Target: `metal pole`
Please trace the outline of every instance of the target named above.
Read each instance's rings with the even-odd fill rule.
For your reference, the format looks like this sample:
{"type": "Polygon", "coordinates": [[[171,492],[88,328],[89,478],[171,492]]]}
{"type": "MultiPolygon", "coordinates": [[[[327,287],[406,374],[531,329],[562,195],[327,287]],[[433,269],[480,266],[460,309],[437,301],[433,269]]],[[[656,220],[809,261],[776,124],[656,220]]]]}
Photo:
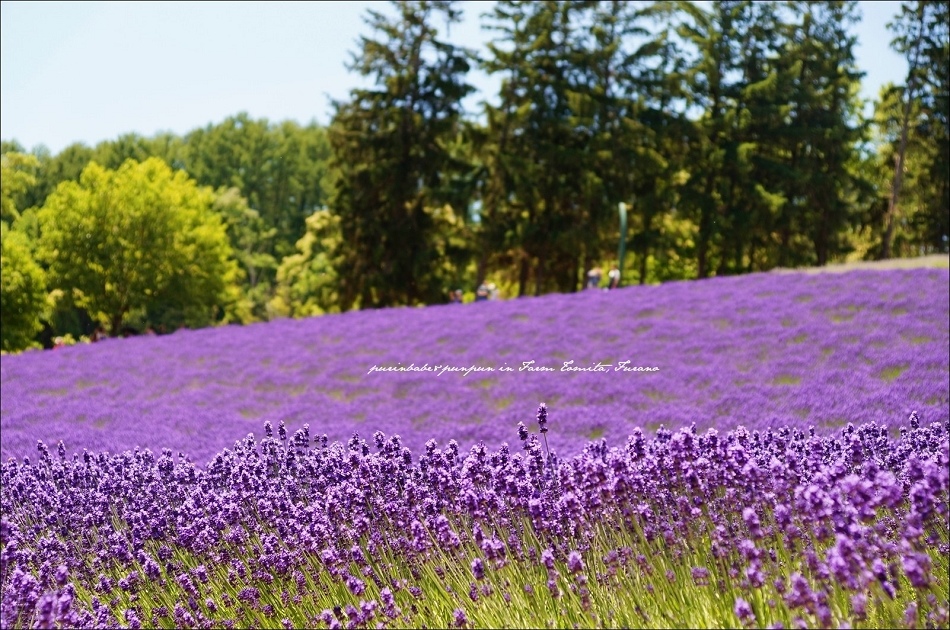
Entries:
{"type": "Polygon", "coordinates": [[[618,207],[620,222],[620,236],[618,250],[618,268],[622,277],[624,265],[624,259],[626,242],[627,228],[627,213],[626,205],[624,202],[620,202],[618,207]]]}

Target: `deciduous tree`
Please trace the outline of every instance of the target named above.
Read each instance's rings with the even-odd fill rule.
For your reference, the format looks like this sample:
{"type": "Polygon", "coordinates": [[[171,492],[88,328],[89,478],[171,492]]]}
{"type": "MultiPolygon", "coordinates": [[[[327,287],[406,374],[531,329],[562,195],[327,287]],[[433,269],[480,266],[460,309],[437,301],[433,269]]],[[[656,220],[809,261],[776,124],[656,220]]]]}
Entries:
{"type": "Polygon", "coordinates": [[[3,279],[0,283],[0,348],[7,353],[38,346],[33,337],[42,329],[41,319],[47,310],[47,296],[44,272],[33,259],[25,235],[12,230],[4,224],[0,226],[0,275],[3,279]]]}
{"type": "Polygon", "coordinates": [[[115,172],[91,162],[83,171],[78,182],[62,182],[49,197],[40,212],[40,259],[48,265],[51,287],[65,291],[76,304],[117,334],[131,315],[148,325],[199,326],[228,318],[236,302],[238,270],[223,222],[211,209],[215,197],[209,189],[199,187],[183,171],[173,172],[162,160],[150,158],[144,162],[127,161],[115,172]]]}

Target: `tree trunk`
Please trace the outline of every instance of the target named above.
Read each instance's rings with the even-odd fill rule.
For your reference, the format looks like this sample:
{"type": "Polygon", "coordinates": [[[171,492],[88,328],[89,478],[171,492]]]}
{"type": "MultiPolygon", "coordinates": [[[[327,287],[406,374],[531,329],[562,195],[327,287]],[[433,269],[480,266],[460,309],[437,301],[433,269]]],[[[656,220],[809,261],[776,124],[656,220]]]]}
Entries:
{"type": "Polygon", "coordinates": [[[520,260],[518,292],[518,297],[524,297],[527,293],[527,287],[529,272],[529,262],[527,252],[522,252],[520,260]]]}
{"type": "Polygon", "coordinates": [[[647,269],[648,248],[645,247],[640,257],[639,266],[639,285],[645,285],[647,269]]]}
{"type": "Polygon", "coordinates": [[[817,262],[818,266],[825,266],[828,261],[828,248],[827,221],[824,215],[819,218],[819,223],[815,241],[817,262]]]}
{"type": "Polygon", "coordinates": [[[534,295],[538,296],[542,295],[543,270],[544,260],[539,257],[536,262],[534,269],[535,290],[534,295]]]}
{"type": "MultiPolygon", "coordinates": [[[[711,202],[707,195],[707,199],[703,201],[703,206],[701,210],[699,230],[699,237],[697,261],[698,265],[698,278],[702,279],[708,277],[708,263],[707,259],[710,236],[710,231],[711,215],[710,208],[711,202]]],[[[711,193],[711,186],[707,186],[707,190],[711,193]]]]}
{"type": "Polygon", "coordinates": [[[645,216],[644,227],[644,238],[642,239],[643,245],[640,253],[639,266],[639,285],[646,285],[647,264],[650,247],[650,239],[649,235],[652,229],[652,221],[653,217],[652,213],[647,212],[645,216]]]}
{"type": "Polygon", "coordinates": [[[110,335],[113,337],[117,337],[121,335],[121,330],[124,317],[124,313],[120,311],[112,316],[110,323],[110,335]]]}

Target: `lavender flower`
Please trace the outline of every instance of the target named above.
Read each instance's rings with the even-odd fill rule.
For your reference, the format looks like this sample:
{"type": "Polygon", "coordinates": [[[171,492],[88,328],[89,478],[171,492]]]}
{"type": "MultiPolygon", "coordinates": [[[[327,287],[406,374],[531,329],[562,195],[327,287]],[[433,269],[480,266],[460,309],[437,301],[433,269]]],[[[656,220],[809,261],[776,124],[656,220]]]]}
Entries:
{"type": "Polygon", "coordinates": [[[519,422],[518,427],[518,433],[519,439],[523,442],[528,439],[528,431],[525,425],[521,422],[519,422]]]}
{"type": "Polygon", "coordinates": [[[734,613],[743,625],[750,626],[755,625],[755,615],[749,603],[741,597],[736,599],[734,607],[734,613]]]}
{"type": "Polygon", "coordinates": [[[545,403],[540,403],[537,414],[537,419],[539,426],[539,432],[543,434],[548,433],[547,422],[547,408],[545,403]]]}
{"type": "Polygon", "coordinates": [[[477,580],[483,579],[484,575],[484,566],[483,561],[479,558],[474,558],[471,563],[471,569],[474,576],[477,580]]]}
{"type": "Polygon", "coordinates": [[[568,570],[573,574],[579,573],[584,569],[584,564],[581,555],[576,551],[572,551],[568,556],[567,562],[568,570]]]}
{"type": "Polygon", "coordinates": [[[348,589],[353,595],[358,596],[362,594],[365,590],[365,583],[361,580],[349,574],[346,578],[346,585],[348,589]]]}
{"type": "Polygon", "coordinates": [[[469,621],[464,611],[464,610],[457,608],[453,611],[453,619],[452,623],[453,627],[460,628],[464,628],[469,625],[469,621]]]}
{"type": "Polygon", "coordinates": [[[920,553],[911,553],[903,557],[903,567],[908,579],[915,588],[926,588],[930,582],[929,576],[930,560],[926,554],[920,553]]]}

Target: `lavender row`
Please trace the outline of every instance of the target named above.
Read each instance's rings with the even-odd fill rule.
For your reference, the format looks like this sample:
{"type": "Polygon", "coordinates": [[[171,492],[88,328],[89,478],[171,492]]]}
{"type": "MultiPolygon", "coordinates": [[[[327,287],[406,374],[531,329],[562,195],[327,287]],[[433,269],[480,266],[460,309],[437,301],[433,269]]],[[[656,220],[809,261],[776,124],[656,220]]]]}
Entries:
{"type": "Polygon", "coordinates": [[[456,439],[464,449],[479,441],[498,445],[523,412],[515,401],[544,400],[557,405],[564,428],[550,441],[562,453],[577,453],[579,445],[600,436],[619,443],[638,425],[651,435],[660,427],[734,428],[814,427],[824,435],[850,422],[889,425],[915,408],[925,421],[945,422],[950,416],[947,382],[950,377],[950,298],[948,270],[922,269],[819,275],[769,274],[486,303],[382,310],[179,333],[167,337],[130,339],[3,358],[0,379],[3,391],[0,413],[2,457],[28,455],[38,439],[51,444],[62,438],[77,447],[118,452],[137,446],[187,451],[200,464],[265,421],[299,427],[305,422],[332,440],[346,440],[353,431],[398,433],[413,450],[421,450],[427,438],[456,439]],[[369,372],[373,366],[494,367],[495,372],[369,372]],[[610,363],[607,372],[560,371],[569,360],[574,368],[610,363]],[[658,367],[658,372],[614,371],[622,360],[632,367],[658,367]],[[530,360],[555,372],[518,370],[530,360]]]}
{"type": "MultiPolygon", "coordinates": [[[[340,627],[490,625],[527,607],[537,614],[522,623],[622,627],[677,624],[837,627],[841,624],[946,626],[949,614],[947,563],[950,537],[948,422],[920,426],[916,414],[895,440],[884,426],[871,423],[824,436],[790,427],[763,431],[661,430],[651,439],[636,429],[621,447],[609,448],[604,440],[588,443],[578,455],[563,460],[544,446],[555,431],[532,435],[522,424],[516,446],[491,450],[480,444],[463,454],[454,440],[443,447],[431,439],[417,457],[398,438],[376,433],[369,444],[355,435],[346,444],[313,438],[306,427],[289,435],[283,424],[257,441],[252,435],[216,455],[203,470],[184,456],[140,450],[118,454],[51,452],[40,443],[38,459],[2,465],[2,626],[135,627],[340,627]],[[669,608],[681,592],[691,593],[688,607],[669,608]],[[725,601],[724,614],[699,604],[725,601]]],[[[544,408],[538,426],[548,429],[544,408]]]]}

